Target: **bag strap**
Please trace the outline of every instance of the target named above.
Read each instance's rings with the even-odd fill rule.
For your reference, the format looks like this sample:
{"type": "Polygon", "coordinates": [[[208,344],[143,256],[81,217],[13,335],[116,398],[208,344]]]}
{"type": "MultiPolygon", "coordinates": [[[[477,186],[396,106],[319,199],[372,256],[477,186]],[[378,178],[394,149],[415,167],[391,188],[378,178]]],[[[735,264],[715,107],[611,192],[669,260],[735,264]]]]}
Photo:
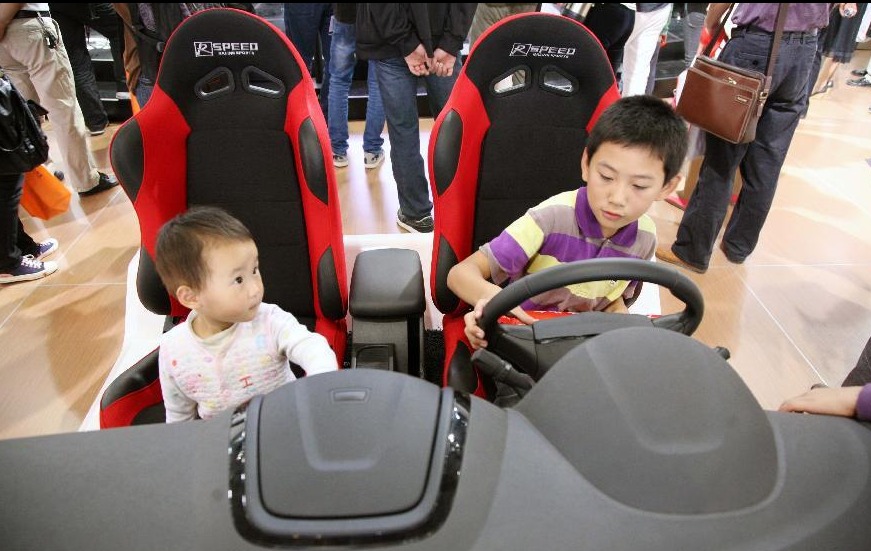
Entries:
{"type": "Polygon", "coordinates": [[[721,17],[718,23],[715,31],[712,35],[701,55],[708,57],[710,57],[714,47],[723,31],[726,23],[729,19],[735,6],[732,2],[721,17]]]}
{"type": "MultiPolygon", "coordinates": [[[[778,8],[778,12],[774,31],[773,40],[766,69],[766,76],[770,85],[770,79],[773,72],[778,55],[787,13],[790,3],[781,3],[778,8]]],[[[767,85],[766,90],[769,89],[767,85]]]]}
{"type": "MultiPolygon", "coordinates": [[[[768,62],[766,68],[766,76],[770,81],[778,55],[787,13],[790,3],[779,3],[772,44],[768,58],[768,62]]],[[[734,10],[735,5],[733,2],[723,14],[711,39],[706,46],[702,54],[709,57],[711,54],[719,36],[723,32],[726,23],[734,10]]]]}

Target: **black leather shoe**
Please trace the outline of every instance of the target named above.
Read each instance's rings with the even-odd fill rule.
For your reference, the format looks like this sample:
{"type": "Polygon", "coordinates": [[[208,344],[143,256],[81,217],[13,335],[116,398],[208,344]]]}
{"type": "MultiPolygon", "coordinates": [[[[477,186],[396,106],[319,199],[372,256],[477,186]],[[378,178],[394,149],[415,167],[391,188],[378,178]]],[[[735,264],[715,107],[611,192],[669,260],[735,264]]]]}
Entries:
{"type": "Polygon", "coordinates": [[[727,260],[732,263],[737,264],[742,264],[745,262],[745,258],[739,258],[735,257],[729,253],[724,242],[722,240],[720,243],[720,248],[727,260]]]}
{"type": "Polygon", "coordinates": [[[119,183],[115,177],[100,172],[97,185],[88,190],[78,192],[79,196],[89,196],[97,194],[110,189],[118,185],[119,183]]]}
{"type": "Polygon", "coordinates": [[[850,74],[857,77],[862,77],[866,75],[867,71],[863,69],[854,69],[856,70],[852,70],[850,74]]]}
{"type": "Polygon", "coordinates": [[[871,87],[871,82],[865,77],[861,78],[853,79],[847,79],[847,85],[851,86],[864,87],[871,87]]]}

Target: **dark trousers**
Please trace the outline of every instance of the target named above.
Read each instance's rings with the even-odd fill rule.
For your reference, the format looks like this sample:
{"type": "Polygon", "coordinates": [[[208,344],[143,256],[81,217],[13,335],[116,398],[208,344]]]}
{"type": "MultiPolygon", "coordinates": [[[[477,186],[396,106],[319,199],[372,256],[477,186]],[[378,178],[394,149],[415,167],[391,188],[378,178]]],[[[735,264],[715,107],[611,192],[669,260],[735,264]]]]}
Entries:
{"type": "MultiPolygon", "coordinates": [[[[98,32],[109,40],[113,62],[113,74],[117,88],[112,90],[112,94],[119,91],[126,91],[125,74],[123,63],[123,24],[119,16],[110,8],[95,10],[87,17],[80,18],[66,13],[53,12],[53,17],[58,24],[74,75],[77,100],[82,111],[88,129],[93,130],[104,128],[108,123],[108,117],[102,103],[90,55],[87,48],[86,26],[98,32]]],[[[111,6],[108,4],[96,4],[96,6],[111,6]]]]}
{"type": "MultiPolygon", "coordinates": [[[[729,259],[740,262],[753,252],[773,201],[781,169],[800,118],[807,92],[806,84],[816,48],[817,37],[809,34],[790,35],[783,38],[772,79],[771,90],[758,124],[756,138],[752,143],[735,145],[708,134],[706,138],[706,151],[697,184],[682,219],[672,251],[687,263],[700,268],[708,266],[716,238],[727,213],[735,171],[740,169],[743,185],[724,234],[723,245],[729,259]]],[[[719,59],[727,63],[764,73],[772,35],[765,33],[737,33],[726,45],[719,59]]]]}
{"type": "Polygon", "coordinates": [[[613,71],[617,74],[622,63],[624,47],[633,30],[636,12],[618,3],[596,3],[589,11],[583,23],[599,40],[606,52],[611,63],[613,71]]]}
{"type": "Polygon", "coordinates": [[[843,382],[843,386],[863,386],[871,382],[871,339],[869,339],[859,357],[856,365],[843,382]]]}
{"type": "Polygon", "coordinates": [[[0,272],[15,268],[20,263],[22,255],[29,254],[35,254],[38,250],[38,246],[30,236],[25,232],[18,214],[24,179],[23,174],[16,175],[0,175],[0,272]]]}
{"type": "Polygon", "coordinates": [[[322,70],[321,84],[319,94],[319,103],[326,119],[328,114],[328,104],[330,75],[329,71],[331,42],[330,21],[332,14],[332,4],[325,3],[293,4],[285,3],[284,8],[285,31],[288,37],[294,45],[307,65],[310,72],[314,69],[315,77],[318,69],[322,70]],[[318,51],[317,45],[319,40],[322,60],[315,61],[315,56],[318,51]]]}

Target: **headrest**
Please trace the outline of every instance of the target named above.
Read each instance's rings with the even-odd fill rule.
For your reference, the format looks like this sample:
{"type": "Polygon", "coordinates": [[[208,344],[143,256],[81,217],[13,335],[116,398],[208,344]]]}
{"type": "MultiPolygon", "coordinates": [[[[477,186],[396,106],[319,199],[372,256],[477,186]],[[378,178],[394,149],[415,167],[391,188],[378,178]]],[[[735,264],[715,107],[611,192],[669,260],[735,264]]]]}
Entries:
{"type": "MultiPolygon", "coordinates": [[[[260,109],[268,108],[270,102],[247,102],[244,110],[235,108],[238,102],[250,95],[232,94],[236,87],[241,87],[252,96],[280,100],[283,106],[289,93],[303,78],[300,68],[305,66],[283,32],[261,18],[239,10],[227,9],[209,9],[194,14],[178,27],[167,43],[156,85],[165,92],[187,117],[195,116],[197,106],[221,108],[224,116],[203,121],[211,124],[239,128],[248,120],[262,124],[260,109]],[[289,63],[286,58],[294,55],[298,63],[289,63]]],[[[283,128],[284,118],[273,121],[277,128],[283,128]]]]}
{"type": "MultiPolygon", "coordinates": [[[[613,86],[616,94],[615,79],[606,55],[597,38],[584,25],[563,16],[540,13],[525,13],[506,18],[492,27],[480,37],[470,53],[464,73],[481,92],[485,103],[494,83],[522,68],[529,69],[532,81],[528,85],[550,92],[555,96],[577,96],[596,105],[613,86]],[[580,87],[581,94],[570,93],[568,86],[580,87]]],[[[533,115],[544,123],[559,123],[565,115],[564,108],[559,102],[541,104],[533,115]],[[551,120],[548,116],[552,109],[555,119],[551,120]]]]}

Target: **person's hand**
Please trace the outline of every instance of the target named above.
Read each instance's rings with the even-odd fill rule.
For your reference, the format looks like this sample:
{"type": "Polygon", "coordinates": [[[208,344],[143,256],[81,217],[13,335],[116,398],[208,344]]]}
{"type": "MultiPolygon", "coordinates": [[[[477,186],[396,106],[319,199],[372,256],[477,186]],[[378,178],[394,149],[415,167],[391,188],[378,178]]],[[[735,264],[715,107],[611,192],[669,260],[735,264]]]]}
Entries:
{"type": "Polygon", "coordinates": [[[667,44],[668,40],[668,36],[667,33],[662,33],[659,37],[659,42],[660,48],[665,48],[667,44]]]}
{"type": "Polygon", "coordinates": [[[857,402],[862,387],[815,388],[801,395],[787,400],[779,407],[779,411],[786,412],[798,412],[855,417],[857,402]]]}
{"type": "Polygon", "coordinates": [[[419,44],[417,48],[409,55],[405,56],[405,60],[411,73],[416,76],[425,76],[429,74],[429,61],[423,44],[419,44]]]}
{"type": "MultiPolygon", "coordinates": [[[[482,317],[484,306],[488,303],[490,299],[479,299],[475,305],[472,311],[468,312],[464,317],[465,326],[464,331],[465,335],[473,349],[486,348],[487,344],[484,331],[478,324],[478,320],[482,317]]],[[[515,307],[510,313],[519,320],[528,325],[538,321],[519,307],[515,307]]]]}
{"type": "MultiPolygon", "coordinates": [[[[465,335],[473,350],[476,350],[480,348],[486,348],[487,343],[483,329],[478,326],[477,322],[481,315],[481,311],[476,305],[475,309],[465,314],[464,317],[465,326],[464,331],[465,335]]],[[[482,299],[478,304],[482,304],[482,302],[486,302],[486,299],[482,299]]]]}
{"type": "Polygon", "coordinates": [[[841,3],[839,6],[839,11],[842,17],[848,18],[852,18],[856,15],[858,11],[858,7],[856,3],[841,3]]]}
{"type": "Polygon", "coordinates": [[[433,60],[433,71],[436,76],[445,77],[449,77],[452,75],[456,59],[456,56],[450,54],[439,48],[435,50],[433,60]]]}
{"type": "Polygon", "coordinates": [[[620,297],[605,308],[604,312],[615,313],[621,313],[628,314],[629,310],[625,303],[623,297],[620,297]]]}

